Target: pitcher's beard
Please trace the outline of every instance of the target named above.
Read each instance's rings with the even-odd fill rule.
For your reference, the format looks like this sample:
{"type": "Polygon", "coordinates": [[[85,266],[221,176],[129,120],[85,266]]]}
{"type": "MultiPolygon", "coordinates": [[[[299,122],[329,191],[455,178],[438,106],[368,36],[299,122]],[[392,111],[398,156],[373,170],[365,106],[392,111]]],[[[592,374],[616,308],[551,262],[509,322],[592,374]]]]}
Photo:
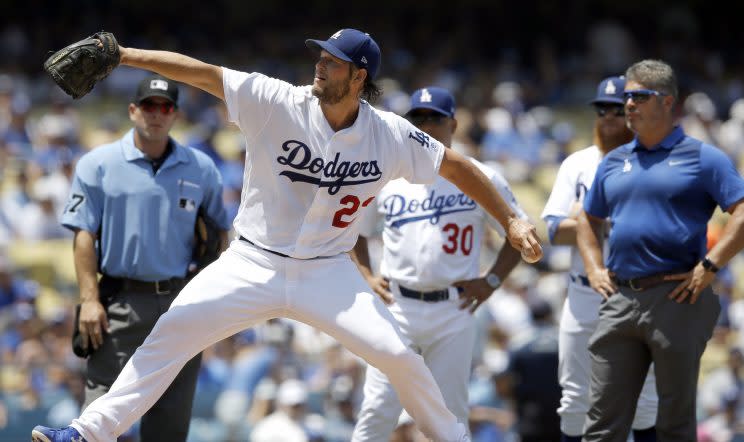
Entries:
{"type": "Polygon", "coordinates": [[[350,90],[350,86],[349,81],[338,87],[333,87],[322,89],[315,86],[312,87],[312,94],[318,98],[322,104],[327,104],[332,104],[331,105],[339,103],[343,98],[349,94],[350,90]]]}

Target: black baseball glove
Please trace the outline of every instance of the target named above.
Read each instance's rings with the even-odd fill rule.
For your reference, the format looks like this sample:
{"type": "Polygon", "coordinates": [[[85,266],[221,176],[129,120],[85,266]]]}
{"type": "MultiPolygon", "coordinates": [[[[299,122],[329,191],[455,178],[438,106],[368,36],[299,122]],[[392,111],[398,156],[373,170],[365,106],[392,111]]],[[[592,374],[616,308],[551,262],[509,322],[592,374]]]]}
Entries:
{"type": "Polygon", "coordinates": [[[192,252],[192,260],[189,269],[189,277],[193,277],[198,272],[218,258],[221,252],[220,228],[205,215],[204,210],[200,207],[195,224],[195,243],[192,252]]]}
{"type": "Polygon", "coordinates": [[[56,52],[47,59],[43,66],[60,88],[75,99],[79,98],[87,94],[94,86],[98,82],[107,77],[110,73],[120,62],[119,46],[113,34],[102,31],[87,38],[72,44],[56,52]]]}

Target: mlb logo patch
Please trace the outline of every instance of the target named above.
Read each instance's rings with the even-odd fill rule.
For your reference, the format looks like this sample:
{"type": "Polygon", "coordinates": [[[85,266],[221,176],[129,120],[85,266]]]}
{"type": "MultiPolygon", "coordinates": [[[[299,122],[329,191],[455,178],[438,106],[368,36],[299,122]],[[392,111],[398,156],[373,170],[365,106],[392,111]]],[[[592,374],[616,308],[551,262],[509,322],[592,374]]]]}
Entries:
{"type": "Polygon", "coordinates": [[[166,91],[168,90],[168,82],[160,79],[154,79],[156,80],[151,80],[150,85],[150,89],[158,89],[166,91]]]}
{"type": "Polygon", "coordinates": [[[180,198],[179,201],[179,207],[182,209],[186,210],[187,212],[191,212],[196,210],[196,204],[194,200],[186,198],[180,198]]]}

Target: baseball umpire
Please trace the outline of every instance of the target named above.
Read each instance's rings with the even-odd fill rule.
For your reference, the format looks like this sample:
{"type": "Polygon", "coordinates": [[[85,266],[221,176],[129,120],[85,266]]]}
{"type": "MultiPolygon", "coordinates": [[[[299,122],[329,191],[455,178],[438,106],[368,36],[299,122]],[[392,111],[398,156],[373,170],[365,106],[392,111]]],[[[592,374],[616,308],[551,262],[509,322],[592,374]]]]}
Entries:
{"type": "MultiPolygon", "coordinates": [[[[82,157],[77,166],[70,196],[61,219],[63,225],[74,231],[74,258],[81,299],[78,323],[79,332],[74,342],[77,355],[87,356],[87,375],[84,408],[108,390],[132,354],[142,343],[184,285],[194,246],[197,213],[202,209],[206,219],[219,226],[224,249],[229,225],[223,206],[221,178],[211,159],[196,150],[180,145],[168,135],[177,117],[178,89],[175,82],[156,75],[148,75],[138,86],[134,100],[128,105],[129,117],[135,127],[119,140],[96,148],[82,157]],[[103,273],[97,283],[97,272],[103,273]]],[[[141,419],[140,435],[143,442],[168,441],[184,441],[187,435],[200,358],[198,354],[187,363],[162,397],[141,419]]]]}

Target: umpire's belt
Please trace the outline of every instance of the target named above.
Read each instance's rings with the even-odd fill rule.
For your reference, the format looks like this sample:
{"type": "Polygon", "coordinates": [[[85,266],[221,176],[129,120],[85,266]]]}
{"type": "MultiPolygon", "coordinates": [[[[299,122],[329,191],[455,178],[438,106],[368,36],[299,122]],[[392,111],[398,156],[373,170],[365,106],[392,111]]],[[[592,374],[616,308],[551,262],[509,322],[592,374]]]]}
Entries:
{"type": "Polygon", "coordinates": [[[587,287],[591,287],[588,277],[579,274],[571,273],[570,276],[571,281],[576,284],[582,285],[587,287]]]}
{"type": "Polygon", "coordinates": [[[165,295],[178,293],[185,286],[185,280],[181,278],[174,278],[158,281],[143,281],[125,278],[111,278],[121,282],[121,289],[125,291],[148,293],[152,293],[160,295],[165,295]]]}
{"type": "Polygon", "coordinates": [[[447,289],[431,291],[426,292],[409,289],[405,287],[398,285],[401,296],[405,297],[419,300],[427,302],[435,302],[449,300],[449,290],[447,289]]]}
{"type": "Polygon", "coordinates": [[[634,291],[641,291],[646,290],[667,282],[677,281],[681,281],[685,279],[686,275],[682,273],[678,273],[674,274],[659,274],[643,277],[628,279],[620,279],[613,276],[613,280],[617,285],[630,288],[634,291]]]}

